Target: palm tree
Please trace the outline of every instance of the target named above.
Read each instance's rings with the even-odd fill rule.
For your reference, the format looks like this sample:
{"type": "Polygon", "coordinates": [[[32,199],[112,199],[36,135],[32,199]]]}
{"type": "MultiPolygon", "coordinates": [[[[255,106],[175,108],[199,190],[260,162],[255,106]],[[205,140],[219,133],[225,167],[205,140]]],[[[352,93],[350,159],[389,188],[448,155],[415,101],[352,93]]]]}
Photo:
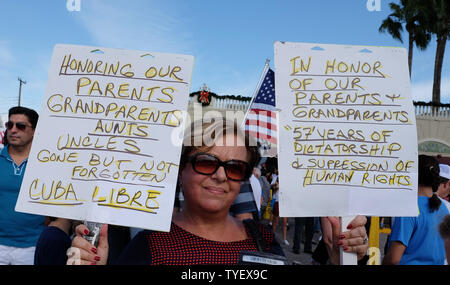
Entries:
{"type": "Polygon", "coordinates": [[[434,77],[433,81],[432,102],[435,103],[440,103],[440,90],[442,70],[443,63],[446,44],[447,40],[450,39],[450,4],[448,0],[428,0],[428,28],[430,32],[436,35],[437,39],[437,45],[435,58],[434,77]]]}
{"type": "Polygon", "coordinates": [[[431,38],[431,34],[426,28],[425,21],[426,23],[426,15],[424,7],[423,0],[401,0],[400,4],[390,3],[390,8],[392,12],[382,23],[379,28],[379,32],[388,32],[393,38],[398,40],[403,43],[402,35],[403,29],[403,24],[408,34],[408,60],[409,72],[411,76],[413,52],[414,43],[419,49],[424,50],[428,45],[431,38]]]}

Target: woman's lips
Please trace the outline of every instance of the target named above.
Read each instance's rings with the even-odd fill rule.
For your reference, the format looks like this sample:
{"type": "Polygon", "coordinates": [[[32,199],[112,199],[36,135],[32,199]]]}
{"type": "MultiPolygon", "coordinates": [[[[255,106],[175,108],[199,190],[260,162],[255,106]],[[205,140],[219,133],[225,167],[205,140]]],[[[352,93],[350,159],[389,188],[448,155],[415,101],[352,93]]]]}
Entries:
{"type": "Polygon", "coordinates": [[[208,186],[204,188],[209,192],[213,193],[214,194],[225,194],[226,192],[223,188],[211,186],[208,186]]]}

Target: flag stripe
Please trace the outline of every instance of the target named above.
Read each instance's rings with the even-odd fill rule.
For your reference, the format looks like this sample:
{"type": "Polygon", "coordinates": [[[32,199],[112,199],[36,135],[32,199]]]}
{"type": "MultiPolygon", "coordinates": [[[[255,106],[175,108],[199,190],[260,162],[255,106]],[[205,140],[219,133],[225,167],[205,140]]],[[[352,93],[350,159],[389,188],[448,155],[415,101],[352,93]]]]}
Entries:
{"type": "Polygon", "coordinates": [[[275,113],[275,117],[271,116],[267,116],[267,114],[259,114],[261,115],[253,114],[249,114],[247,117],[248,120],[252,120],[263,121],[267,123],[276,123],[277,121],[276,115],[275,113]]]}
{"type": "Polygon", "coordinates": [[[255,115],[259,115],[271,117],[275,119],[276,119],[276,112],[270,111],[264,109],[260,109],[252,108],[249,113],[248,115],[255,114],[255,115]]]}
{"type": "Polygon", "coordinates": [[[271,111],[273,112],[278,110],[274,107],[276,106],[269,105],[262,103],[255,103],[255,101],[252,105],[252,109],[261,109],[271,111]]]}
{"type": "Polygon", "coordinates": [[[266,128],[262,128],[257,126],[250,125],[245,128],[246,133],[247,132],[251,132],[264,134],[268,137],[275,138],[277,138],[277,131],[270,130],[266,128]]]}
{"type": "Polygon", "coordinates": [[[277,141],[276,137],[274,137],[268,136],[260,132],[256,132],[251,131],[247,132],[254,137],[258,139],[259,139],[271,142],[271,143],[276,144],[277,142],[277,141]]]}
{"type": "Polygon", "coordinates": [[[248,125],[249,126],[253,126],[267,129],[271,131],[277,131],[277,125],[275,122],[271,123],[272,122],[266,122],[262,120],[254,120],[250,119],[246,121],[246,129],[248,125]]]}

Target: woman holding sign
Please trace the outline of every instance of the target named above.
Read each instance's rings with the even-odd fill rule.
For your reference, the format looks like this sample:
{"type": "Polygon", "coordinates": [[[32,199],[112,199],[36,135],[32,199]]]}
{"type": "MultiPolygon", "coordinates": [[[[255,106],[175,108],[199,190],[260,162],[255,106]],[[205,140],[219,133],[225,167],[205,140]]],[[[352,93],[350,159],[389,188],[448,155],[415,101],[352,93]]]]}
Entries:
{"type": "MultiPolygon", "coordinates": [[[[241,183],[250,177],[252,168],[258,163],[260,157],[255,142],[250,138],[234,123],[217,117],[212,123],[195,123],[186,132],[180,163],[179,182],[183,190],[184,200],[184,210],[174,215],[170,232],[142,231],[132,240],[119,259],[120,264],[182,265],[201,264],[238,264],[252,259],[252,253],[260,251],[278,256],[267,255],[272,263],[282,262],[284,254],[272,231],[260,224],[253,228],[252,223],[242,222],[229,214],[229,209],[239,192],[241,183]],[[194,145],[200,138],[202,138],[201,145],[194,145]]],[[[343,246],[349,251],[358,253],[359,258],[364,256],[368,248],[364,241],[367,236],[364,227],[366,221],[365,217],[359,216],[351,222],[352,230],[341,233],[339,223],[332,219],[333,230],[331,238],[334,242],[331,252],[339,257],[339,246],[343,246]]],[[[106,264],[108,252],[107,226],[103,227],[97,248],[81,237],[88,229],[83,224],[76,228],[76,235],[71,246],[80,249],[81,264],[106,264]]]]}

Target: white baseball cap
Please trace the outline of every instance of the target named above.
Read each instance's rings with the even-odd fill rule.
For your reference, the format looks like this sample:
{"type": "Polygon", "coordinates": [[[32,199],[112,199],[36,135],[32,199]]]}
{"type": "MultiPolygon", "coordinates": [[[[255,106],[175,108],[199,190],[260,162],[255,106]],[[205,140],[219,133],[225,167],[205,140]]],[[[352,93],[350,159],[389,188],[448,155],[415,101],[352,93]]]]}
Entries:
{"type": "Polygon", "coordinates": [[[446,164],[439,164],[440,170],[440,177],[445,179],[450,180],[450,166],[446,164]]]}

